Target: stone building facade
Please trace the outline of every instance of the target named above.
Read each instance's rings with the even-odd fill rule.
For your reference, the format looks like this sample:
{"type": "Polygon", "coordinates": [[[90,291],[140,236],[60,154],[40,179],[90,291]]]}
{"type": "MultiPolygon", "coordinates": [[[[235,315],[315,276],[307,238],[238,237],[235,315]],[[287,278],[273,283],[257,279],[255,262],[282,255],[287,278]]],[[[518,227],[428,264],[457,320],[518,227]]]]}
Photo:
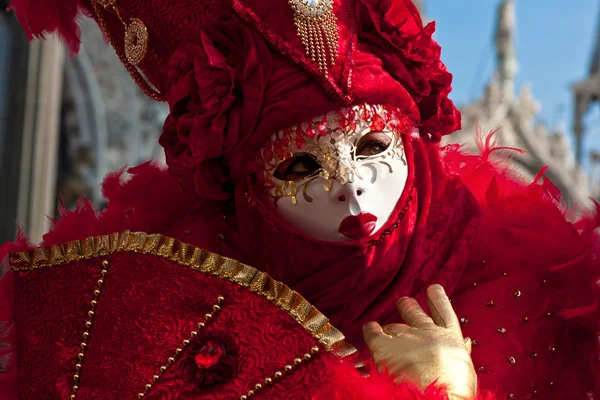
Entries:
{"type": "Polygon", "coordinates": [[[530,179],[534,177],[544,166],[549,166],[546,175],[563,193],[566,201],[589,205],[592,194],[588,177],[575,158],[565,132],[564,125],[560,123],[552,127],[535,121],[541,105],[535,100],[530,86],[526,85],[517,92],[515,86],[515,78],[518,72],[518,60],[516,54],[516,20],[514,0],[501,0],[498,7],[495,37],[496,68],[480,97],[472,103],[462,106],[463,122],[462,130],[448,137],[452,142],[464,144],[469,147],[475,147],[474,137],[478,128],[485,134],[494,129],[499,129],[497,137],[501,145],[523,149],[524,154],[512,153],[512,157],[517,170],[530,179]]]}

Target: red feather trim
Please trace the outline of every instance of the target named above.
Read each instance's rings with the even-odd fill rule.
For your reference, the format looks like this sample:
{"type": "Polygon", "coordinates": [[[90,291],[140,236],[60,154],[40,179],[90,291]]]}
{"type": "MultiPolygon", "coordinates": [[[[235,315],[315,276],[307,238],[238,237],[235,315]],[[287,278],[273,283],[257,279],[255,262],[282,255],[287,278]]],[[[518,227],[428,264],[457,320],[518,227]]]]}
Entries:
{"type": "Polygon", "coordinates": [[[500,146],[496,137],[497,134],[500,130],[500,128],[492,131],[486,135],[480,126],[476,125],[476,130],[475,141],[483,161],[491,161],[492,154],[498,152],[516,152],[522,154],[526,153],[522,149],[511,147],[504,146],[500,146]]]}
{"type": "Polygon", "coordinates": [[[30,41],[36,38],[44,38],[45,34],[57,33],[59,37],[65,44],[70,51],[71,55],[75,54],[79,51],[81,30],[78,24],[77,19],[83,14],[92,16],[93,14],[89,4],[82,0],[13,0],[6,11],[14,10],[27,36],[30,41]]]}
{"type": "MultiPolygon", "coordinates": [[[[423,391],[411,384],[405,383],[394,383],[394,379],[386,373],[373,372],[367,377],[360,374],[354,366],[349,363],[332,359],[326,366],[327,373],[325,382],[323,386],[311,400],[354,400],[375,399],[398,400],[448,400],[448,395],[445,388],[432,384],[423,391]]],[[[486,392],[478,395],[474,400],[492,400],[496,398],[492,393],[486,392]]]]}
{"type": "Polygon", "coordinates": [[[493,144],[494,131],[485,140],[479,137],[478,141],[481,155],[465,154],[459,146],[448,146],[444,151],[444,158],[450,171],[460,176],[482,207],[481,247],[474,251],[472,265],[479,267],[483,259],[487,261],[486,268],[477,267],[467,269],[462,279],[464,283],[462,297],[453,298],[457,312],[478,317],[463,329],[466,335],[476,332],[479,343],[483,343],[474,354],[474,363],[493,367],[495,375],[481,374],[481,382],[486,388],[499,383],[499,390],[504,390],[507,384],[514,393],[527,393],[534,384],[543,391],[542,381],[560,377],[561,385],[553,388],[555,398],[581,398],[597,382],[595,397],[600,395],[600,373],[597,342],[600,318],[598,278],[600,274],[600,241],[597,229],[600,225],[600,207],[581,215],[574,224],[565,219],[571,210],[561,203],[561,191],[543,176],[548,168],[542,168],[533,181],[526,181],[516,173],[508,163],[503,165],[489,158],[495,148],[506,149],[493,144]],[[536,348],[541,340],[547,340],[552,349],[552,362],[537,362],[534,374],[518,380],[509,364],[498,364],[491,361],[502,352],[510,349],[512,356],[521,361],[521,371],[529,371],[530,349],[536,348]],[[537,315],[527,327],[505,313],[482,312],[477,304],[484,304],[492,298],[497,306],[511,304],[511,312],[519,313],[521,309],[537,315]],[[493,329],[486,333],[487,324],[502,324],[520,343],[515,347],[506,339],[500,339],[493,329]],[[536,294],[515,303],[513,291],[517,287],[525,293],[536,294]],[[479,288],[485,287],[483,293],[471,288],[472,282],[480,282],[479,288]],[[500,265],[505,275],[494,275],[500,265]],[[548,311],[550,317],[539,319],[548,311]],[[560,319],[552,320],[557,315],[560,319]]]}
{"type": "Polygon", "coordinates": [[[151,162],[148,162],[127,170],[132,179],[124,179],[125,167],[119,170],[109,174],[105,177],[102,187],[102,192],[108,203],[108,207],[99,213],[94,210],[92,205],[87,199],[83,199],[78,202],[76,209],[72,211],[61,209],[59,219],[53,221],[52,228],[44,237],[44,245],[53,245],[92,236],[108,234],[125,230],[140,231],[151,233],[165,232],[172,222],[181,218],[193,209],[194,204],[177,183],[169,176],[168,171],[151,162]]]}

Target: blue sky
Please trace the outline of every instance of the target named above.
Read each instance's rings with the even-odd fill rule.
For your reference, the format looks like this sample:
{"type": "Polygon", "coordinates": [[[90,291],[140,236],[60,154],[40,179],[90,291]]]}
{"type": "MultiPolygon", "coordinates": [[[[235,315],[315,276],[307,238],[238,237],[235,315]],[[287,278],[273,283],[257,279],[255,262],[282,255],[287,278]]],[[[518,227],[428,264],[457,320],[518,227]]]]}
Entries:
{"type": "MultiPolygon", "coordinates": [[[[517,26],[517,51],[519,62],[519,72],[516,83],[518,91],[524,82],[529,82],[532,86],[534,97],[543,105],[539,118],[550,123],[562,118],[568,131],[572,135],[572,99],[570,85],[586,77],[596,35],[596,28],[600,3],[596,0],[578,0],[571,2],[560,0],[516,0],[517,26]]],[[[458,104],[464,104],[480,95],[495,66],[493,42],[497,7],[500,0],[425,0],[426,15],[437,22],[436,40],[443,46],[442,58],[454,76],[452,99],[458,104]]],[[[600,149],[600,112],[594,110],[587,119],[589,135],[585,143],[587,149],[600,149]]]]}

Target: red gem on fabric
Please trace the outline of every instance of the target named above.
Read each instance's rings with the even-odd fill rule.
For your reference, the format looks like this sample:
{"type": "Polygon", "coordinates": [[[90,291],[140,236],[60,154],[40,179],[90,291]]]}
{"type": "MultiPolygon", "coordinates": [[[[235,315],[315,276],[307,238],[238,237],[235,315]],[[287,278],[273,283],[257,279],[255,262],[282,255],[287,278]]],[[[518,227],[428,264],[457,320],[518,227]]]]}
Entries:
{"type": "Polygon", "coordinates": [[[194,360],[198,368],[203,369],[208,369],[213,367],[218,364],[225,353],[224,347],[220,343],[211,340],[206,342],[206,343],[200,350],[196,356],[194,360]]]}
{"type": "Polygon", "coordinates": [[[328,132],[327,127],[327,123],[328,121],[327,116],[324,116],[318,125],[318,127],[317,128],[320,136],[326,136],[328,132]]]}
{"type": "Polygon", "coordinates": [[[364,120],[368,120],[370,119],[370,115],[369,111],[366,107],[362,106],[361,118],[364,120]]]}
{"type": "Polygon", "coordinates": [[[372,118],[371,129],[371,130],[375,132],[379,132],[383,131],[385,127],[385,123],[382,117],[379,115],[375,113],[372,118]]]}
{"type": "Polygon", "coordinates": [[[219,330],[208,330],[200,334],[190,345],[189,351],[181,363],[182,373],[199,388],[205,388],[226,382],[236,375],[238,367],[239,346],[235,341],[224,332],[219,330]]]}
{"type": "Polygon", "coordinates": [[[272,150],[268,148],[264,150],[264,158],[269,161],[272,160],[274,155],[272,150]]]}
{"type": "Polygon", "coordinates": [[[301,135],[296,137],[296,143],[298,148],[301,148],[305,143],[305,139],[303,135],[301,135]]]}
{"type": "Polygon", "coordinates": [[[282,147],[278,147],[276,148],[275,149],[275,153],[280,160],[283,160],[285,155],[282,147]]]}

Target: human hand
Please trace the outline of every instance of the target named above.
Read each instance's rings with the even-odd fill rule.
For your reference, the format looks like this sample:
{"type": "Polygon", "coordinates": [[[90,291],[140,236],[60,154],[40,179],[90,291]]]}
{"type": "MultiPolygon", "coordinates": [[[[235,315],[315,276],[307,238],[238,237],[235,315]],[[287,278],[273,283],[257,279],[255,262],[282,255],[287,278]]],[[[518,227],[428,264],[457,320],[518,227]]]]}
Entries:
{"type": "Polygon", "coordinates": [[[432,285],[427,290],[427,301],[431,314],[431,318],[426,314],[414,298],[403,297],[397,302],[398,309],[405,324],[390,324],[383,327],[376,322],[370,322],[363,327],[364,338],[376,365],[380,370],[385,369],[399,382],[413,382],[423,389],[435,382],[438,385],[447,387],[450,399],[459,400],[475,398],[477,390],[477,378],[471,358],[471,340],[463,338],[459,321],[443,288],[439,285],[432,285]]]}

